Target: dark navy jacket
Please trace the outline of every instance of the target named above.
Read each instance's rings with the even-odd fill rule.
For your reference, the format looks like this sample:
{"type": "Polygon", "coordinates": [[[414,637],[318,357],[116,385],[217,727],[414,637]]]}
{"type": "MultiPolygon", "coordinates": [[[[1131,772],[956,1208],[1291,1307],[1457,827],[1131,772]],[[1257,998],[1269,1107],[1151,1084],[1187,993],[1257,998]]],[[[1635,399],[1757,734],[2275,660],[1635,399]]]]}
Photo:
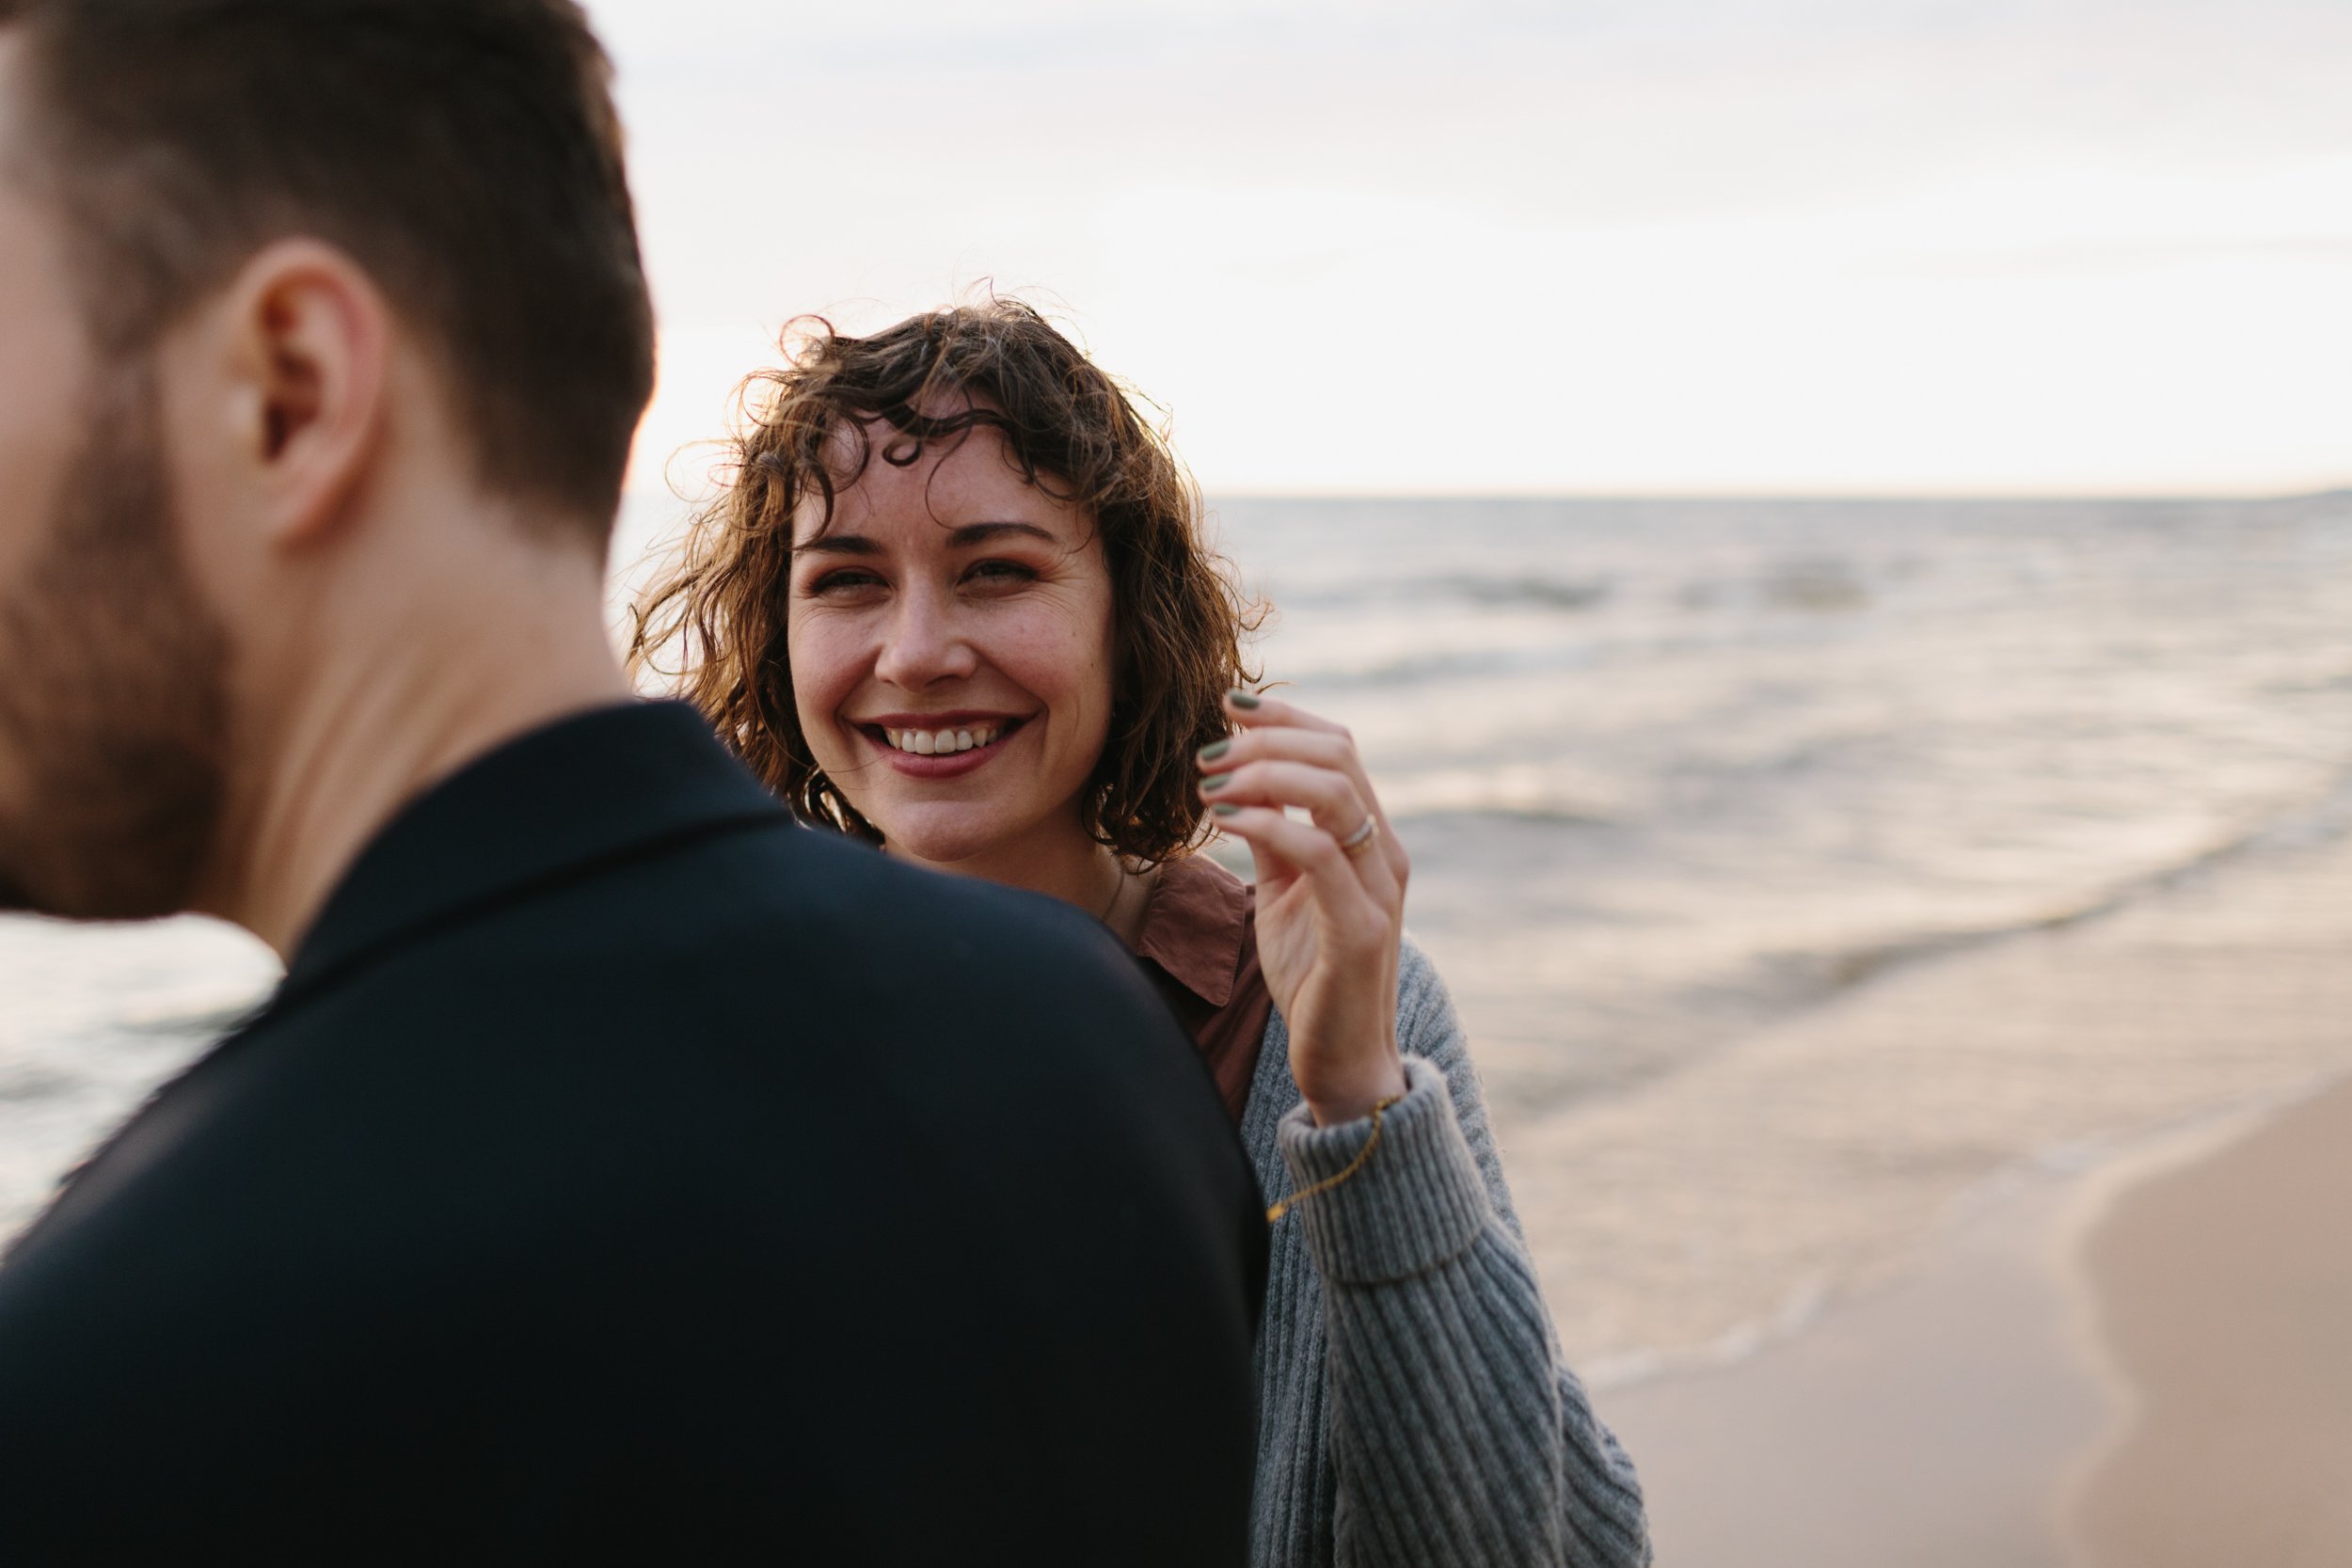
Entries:
{"type": "Polygon", "coordinates": [[[1053,901],[906,870],[860,847],[795,826],[684,707],[659,704],[593,712],[515,741],[428,792],[382,832],[331,898],[269,1007],[163,1092],[80,1175],[0,1268],[0,1559],[8,1564],[237,1561],[1240,1564],[1255,1432],[1250,1352],[1265,1243],[1252,1179],[1201,1062],[1107,932],[1053,901]]]}

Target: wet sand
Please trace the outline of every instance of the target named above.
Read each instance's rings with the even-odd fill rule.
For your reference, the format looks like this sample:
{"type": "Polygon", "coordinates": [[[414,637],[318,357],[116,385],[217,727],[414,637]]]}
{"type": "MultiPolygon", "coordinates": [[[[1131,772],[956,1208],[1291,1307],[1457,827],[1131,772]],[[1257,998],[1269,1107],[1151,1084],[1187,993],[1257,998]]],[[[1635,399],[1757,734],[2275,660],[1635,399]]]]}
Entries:
{"type": "Polygon", "coordinates": [[[2154,1177],[2122,1195],[2090,1230],[2082,1254],[2103,1354],[2124,1394],[2129,1414],[2120,1436],[2097,1460],[2073,1514],[2090,1568],[2205,1568],[2223,1563],[2265,1564],[2265,1568],[2339,1568],[2352,1561],[2352,1083],[2296,1106],[2202,1160],[2154,1177]]]}
{"type": "Polygon", "coordinates": [[[2352,1552],[2352,1255],[2340,1216],[2352,1212],[2352,1081],[2278,1110],[2252,1109],[2146,1141],[2084,1176],[2033,1180],[1952,1229],[1931,1264],[1902,1281],[1834,1307],[1806,1329],[1737,1364],[1652,1379],[1604,1398],[1605,1414],[1641,1465],[1661,1560],[1687,1568],[2344,1568],[2352,1552]]]}
{"type": "Polygon", "coordinates": [[[2066,1568],[2058,1478],[2105,1428],[2111,1404],[2074,1333],[2057,1252],[2064,1189],[2042,1189],[2004,1205],[1953,1236],[1943,1258],[1908,1281],[1832,1310],[1809,1331],[1736,1366],[1661,1379],[1603,1395],[1602,1411],[1636,1460],[1648,1498],[1660,1562],[1694,1568],[2066,1568]]]}
{"type": "Polygon", "coordinates": [[[1502,1131],[1536,1257],[1567,1348],[1643,1471],[1661,1561],[1677,1568],[2026,1568],[2352,1564],[2352,1085],[2308,1098],[2352,1070],[2352,844],[2340,840],[2249,857],[2112,914],[1881,976],[1833,1008],[1768,1031],[1651,1095],[1502,1131]],[[1679,1352],[1645,1362],[1620,1350],[1641,1325],[1671,1325],[1679,1352]],[[1621,1269],[1607,1298],[1578,1287],[1600,1268],[1621,1269]]]}
{"type": "Polygon", "coordinates": [[[1498,1128],[1533,1253],[1573,1363],[1609,1382],[1661,1352],[1670,1361],[1736,1350],[1815,1304],[1899,1277],[1932,1256],[1939,1236],[2002,1183],[2029,1174],[2085,1171],[2150,1138],[2296,1097],[2352,1068],[2352,837],[2243,857],[2102,916],[1885,972],[1832,1005],[1735,1041],[1708,1061],[1631,1094],[1528,1119],[1498,1106],[1498,1128]]]}

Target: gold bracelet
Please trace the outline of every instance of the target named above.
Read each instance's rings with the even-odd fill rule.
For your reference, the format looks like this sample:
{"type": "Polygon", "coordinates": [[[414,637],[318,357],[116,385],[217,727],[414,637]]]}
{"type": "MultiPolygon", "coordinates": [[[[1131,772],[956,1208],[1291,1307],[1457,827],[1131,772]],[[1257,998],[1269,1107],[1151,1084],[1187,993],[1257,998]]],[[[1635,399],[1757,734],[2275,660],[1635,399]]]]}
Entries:
{"type": "Polygon", "coordinates": [[[1307,1198],[1333,1189],[1352,1178],[1363,1167],[1379,1142],[1384,1113],[1406,1097],[1401,1092],[1377,1101],[1371,1111],[1373,1126],[1371,1134],[1363,1148],[1346,1167],[1334,1175],[1295,1193],[1276,1203],[1265,1212],[1268,1224],[1278,1223],[1298,1204],[1307,1198]]]}

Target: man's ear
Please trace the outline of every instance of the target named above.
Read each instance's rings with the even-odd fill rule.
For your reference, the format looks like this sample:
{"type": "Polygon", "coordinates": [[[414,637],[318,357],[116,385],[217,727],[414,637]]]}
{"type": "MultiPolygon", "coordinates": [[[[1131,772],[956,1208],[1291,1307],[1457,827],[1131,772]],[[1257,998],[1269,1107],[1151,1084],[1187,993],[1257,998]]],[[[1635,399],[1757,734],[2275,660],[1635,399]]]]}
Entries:
{"type": "Polygon", "coordinates": [[[333,532],[353,492],[370,473],[384,437],[392,322],[389,303],[368,274],[342,251],[313,239],[273,242],[250,259],[219,299],[215,315],[231,391],[225,409],[239,483],[274,548],[299,549],[333,532]]]}

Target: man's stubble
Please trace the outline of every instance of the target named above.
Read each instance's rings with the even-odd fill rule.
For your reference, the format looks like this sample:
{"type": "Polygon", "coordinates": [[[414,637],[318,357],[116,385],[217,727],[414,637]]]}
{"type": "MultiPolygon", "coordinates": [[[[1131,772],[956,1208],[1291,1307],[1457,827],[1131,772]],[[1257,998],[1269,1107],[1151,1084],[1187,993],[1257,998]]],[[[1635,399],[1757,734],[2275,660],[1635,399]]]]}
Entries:
{"type": "Polygon", "coordinates": [[[152,368],[143,360],[103,372],[44,542],[19,580],[0,585],[0,777],[16,784],[0,802],[0,907],[79,919],[140,919],[185,911],[215,853],[224,810],[228,738],[227,638],[199,594],[181,559],[152,368]]]}

